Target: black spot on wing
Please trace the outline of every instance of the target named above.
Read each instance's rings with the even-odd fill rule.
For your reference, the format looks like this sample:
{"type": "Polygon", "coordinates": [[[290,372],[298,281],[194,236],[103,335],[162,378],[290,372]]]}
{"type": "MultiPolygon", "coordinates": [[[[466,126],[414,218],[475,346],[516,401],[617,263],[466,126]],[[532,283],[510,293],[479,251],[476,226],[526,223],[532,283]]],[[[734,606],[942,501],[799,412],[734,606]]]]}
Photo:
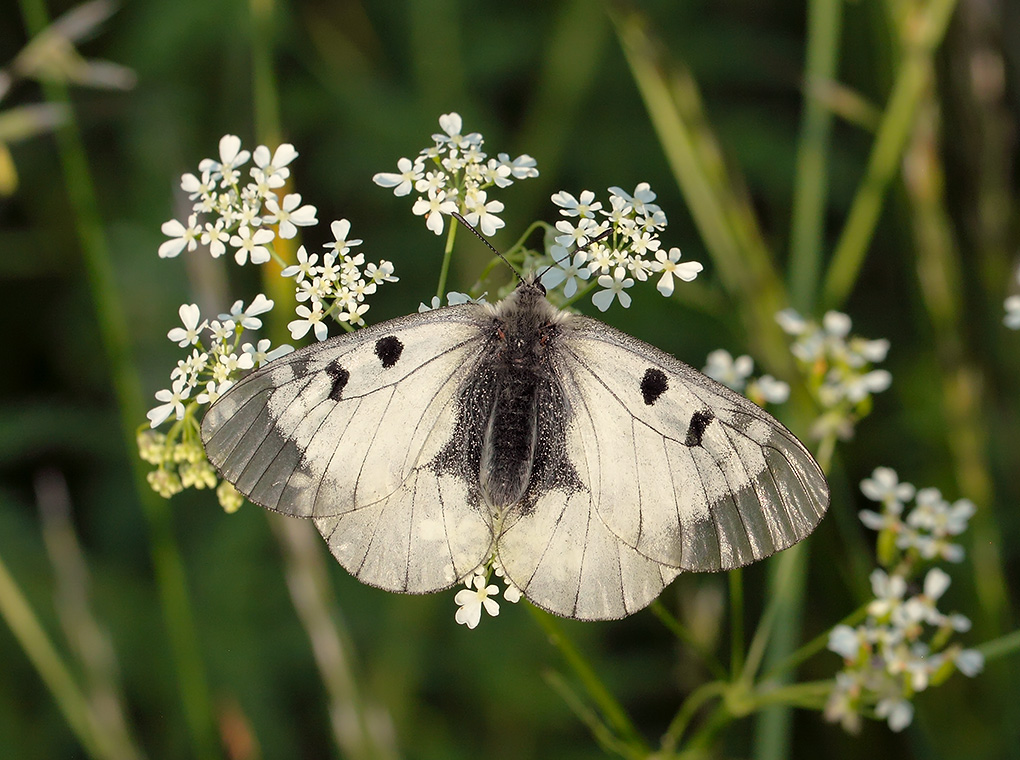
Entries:
{"type": "Polygon", "coordinates": [[[380,360],[383,367],[388,369],[396,364],[400,357],[403,349],[403,345],[396,336],[390,335],[378,340],[375,345],[375,353],[380,360]]]}
{"type": "Polygon", "coordinates": [[[330,399],[337,402],[341,400],[341,394],[349,379],[349,373],[345,368],[340,365],[339,360],[334,360],[326,366],[325,371],[333,381],[329,396],[330,399]]]}
{"type": "Polygon", "coordinates": [[[713,413],[709,410],[697,411],[692,415],[684,445],[689,447],[700,446],[702,442],[703,435],[708,426],[714,418],[713,413]]]}
{"type": "Polygon", "coordinates": [[[649,368],[645,372],[640,384],[640,388],[645,404],[650,406],[654,404],[658,399],[668,388],[668,383],[666,375],[659,369],[655,368],[649,368]]]}

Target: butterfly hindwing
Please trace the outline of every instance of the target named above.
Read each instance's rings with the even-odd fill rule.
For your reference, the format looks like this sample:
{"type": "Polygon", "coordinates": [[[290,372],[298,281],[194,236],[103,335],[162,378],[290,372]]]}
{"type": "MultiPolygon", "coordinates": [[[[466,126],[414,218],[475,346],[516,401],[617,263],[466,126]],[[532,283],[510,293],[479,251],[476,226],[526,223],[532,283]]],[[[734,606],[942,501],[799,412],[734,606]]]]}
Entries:
{"type": "Polygon", "coordinates": [[[569,407],[566,450],[583,489],[538,485],[533,507],[507,523],[496,545],[500,560],[511,580],[535,603],[567,618],[602,619],[622,617],[648,605],[680,571],[723,570],[744,565],[797,543],[817,525],[828,505],[827,483],[813,458],[787,429],[756,405],[655,348],[593,320],[575,316],[564,322],[549,357],[569,407]]]}
{"type": "Polygon", "coordinates": [[[722,570],[745,565],[796,543],[812,531],[828,508],[828,489],[823,473],[803,445],[779,422],[750,401],[659,350],[594,320],[578,318],[556,358],[576,384],[578,399],[593,422],[594,433],[581,443],[598,476],[592,480],[593,498],[598,513],[610,530],[647,557],[668,565],[691,571],[722,570]],[[601,433],[611,427],[619,431],[616,437],[601,433]],[[602,366],[613,366],[614,372],[601,372],[602,366]]]}
{"type": "Polygon", "coordinates": [[[294,516],[312,517],[340,563],[361,581],[390,590],[423,593],[448,587],[483,561],[491,551],[492,535],[488,513],[468,497],[463,481],[443,473],[431,463],[452,434],[456,420],[454,400],[484,345],[481,308],[471,304],[400,318],[318,344],[278,359],[239,382],[210,409],[203,423],[203,438],[210,461],[254,503],[294,516]]]}

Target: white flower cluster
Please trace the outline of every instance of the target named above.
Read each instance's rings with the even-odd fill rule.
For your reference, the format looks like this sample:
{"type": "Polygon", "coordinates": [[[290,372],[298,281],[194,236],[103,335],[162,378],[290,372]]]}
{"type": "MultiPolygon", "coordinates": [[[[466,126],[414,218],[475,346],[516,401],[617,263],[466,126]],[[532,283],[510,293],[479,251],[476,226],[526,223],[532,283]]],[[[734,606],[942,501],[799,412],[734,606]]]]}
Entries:
{"type": "MultiPolygon", "coordinates": [[[[272,348],[268,339],[240,344],[244,330],[257,330],[262,326],[261,315],[270,311],[275,303],[259,293],[247,308],[241,300],[235,302],[228,313],[220,314],[213,320],[203,319],[197,304],[182,305],[179,310],[182,326],[171,329],[167,337],[181,348],[190,349],[190,354],[179,362],[170,375],[171,387],[157,392],[154,397],[161,403],[147,413],[150,428],[156,428],[172,416],[177,422],[167,435],[149,430],[140,431],[138,438],[140,456],[158,468],[147,475],[153,490],[167,498],[187,487],[210,488],[217,486],[216,473],[206,458],[200,442],[199,424],[194,414],[199,407],[212,403],[236,381],[241,373],[292,351],[289,345],[272,348]]],[[[228,482],[217,491],[225,508],[240,503],[228,482]]]]}
{"type": "Polygon", "coordinates": [[[298,319],[288,323],[292,339],[301,339],[311,330],[319,342],[329,337],[325,318],[331,317],[343,324],[364,325],[363,315],[369,308],[365,298],[377,291],[378,285],[387,282],[395,282],[399,279],[393,275],[394,267],[391,262],[382,259],[379,264],[369,263],[366,267],[364,253],[352,254],[352,248],[361,244],[363,240],[350,238],[350,221],[343,219],[331,223],[334,241],[325,246],[327,252],[323,254],[321,264],[317,254],[309,254],[303,245],[297,251],[297,263],[282,270],[282,276],[295,278],[298,319]]]}
{"type": "Polygon", "coordinates": [[[767,374],[757,378],[750,379],[754,369],[753,359],[746,354],[735,358],[725,349],[717,349],[709,354],[703,372],[709,377],[746,396],[762,407],[767,403],[780,404],[788,400],[790,391],[789,385],[767,374]]]}
{"type": "Polygon", "coordinates": [[[812,432],[820,439],[832,431],[844,439],[851,437],[854,423],[870,411],[872,395],[888,389],[893,376],[885,369],[872,369],[873,364],[885,360],[890,346],[889,341],[884,339],[872,340],[850,335],[852,323],[848,315],[833,310],[824,314],[821,325],[805,319],[792,309],[785,309],[775,316],[783,331],[796,338],[791,349],[807,380],[807,387],[823,411],[812,432]]]}
{"type": "Polygon", "coordinates": [[[315,206],[301,204],[300,194],[287,194],[280,197],[276,190],[283,187],[290,175],[289,164],[299,155],[291,144],[282,144],[272,154],[267,146],[259,145],[253,153],[242,149],[240,137],[226,134],[219,142],[219,160],[206,158],[199,163],[199,176],[188,172],[182,176],[181,187],[193,203],[192,212],[185,223],[173,219],[162,224],[162,232],[171,238],[160,245],[158,253],[161,258],[174,258],[184,250],[194,251],[200,244],[207,247],[213,257],[221,257],[231,246],[237,265],[267,263],[271,258],[269,244],[278,236],[286,240],[296,236],[298,227],[317,224],[315,206]],[[241,170],[248,162],[253,157],[254,165],[248,171],[250,181],[241,186],[241,170]]]}
{"type": "MultiPolygon", "coordinates": [[[[1004,301],[1005,315],[1003,321],[1008,328],[1016,330],[1020,330],[1020,295],[1011,295],[1004,301]]],[[[1017,284],[1020,284],[1020,268],[1018,268],[1016,275],[1017,284]]]]}
{"type": "Polygon", "coordinates": [[[473,629],[480,623],[482,608],[491,616],[499,616],[499,603],[492,597],[499,596],[499,586],[489,583],[490,573],[502,578],[506,585],[503,595],[504,599],[511,603],[517,603],[522,597],[521,591],[506,577],[497,559],[493,557],[464,579],[465,589],[458,591],[454,599],[458,607],[455,617],[456,622],[473,629]]]}
{"type": "Polygon", "coordinates": [[[878,554],[880,563],[891,570],[875,569],[870,577],[874,598],[868,605],[866,622],[855,627],[840,624],[831,631],[827,648],[844,657],[844,669],[838,673],[824,713],[830,721],[839,721],[849,732],[859,729],[861,716],[873,708],[874,717],[885,719],[892,730],[900,731],[913,720],[912,696],[926,688],[942,683],[956,670],[973,677],[983,669],[984,659],[979,652],[949,641],[953,634],[970,630],[970,620],[960,613],[944,614],[936,605],[950,585],[950,576],[938,567],[929,568],[915,594],[909,592],[923,562],[940,558],[956,562],[963,560],[962,548],[946,540],[963,532],[975,508],[967,499],[949,505],[934,488],[916,491],[913,485],[900,482],[894,470],[881,467],[860,484],[863,494],[882,505],[882,513],[865,510],[859,515],[866,526],[879,531],[878,554]],[[904,522],[901,518],[905,503],[916,496],[916,503],[904,522]]]}
{"type": "Polygon", "coordinates": [[[629,307],[632,298],[626,291],[638,281],[646,281],[652,274],[661,274],[656,287],[663,296],[673,295],[674,277],[691,282],[704,267],[697,261],[682,262],[679,248],[661,249],[659,234],[667,225],[665,213],[654,202],[656,195],[647,183],[640,183],[631,194],[618,187],[610,187],[608,208],[596,200],[593,192],[585,189],[577,199],[565,190],[554,194],[552,200],[565,218],[556,223],[557,237],[548,254],[554,263],[542,276],[542,284],[549,291],[562,285],[564,298],[572,301],[582,287],[582,294],[597,287],[602,288],[593,294],[592,302],[601,311],[606,311],[616,299],[625,308],[629,307]],[[587,281],[593,277],[595,281],[582,286],[579,281],[587,281]]]}
{"type": "Polygon", "coordinates": [[[413,190],[420,194],[412,208],[413,214],[425,217],[427,227],[439,236],[444,230],[444,216],[458,211],[473,226],[489,237],[506,224],[497,215],[504,210],[503,202],[488,199],[488,190],[493,187],[504,188],[519,180],[538,176],[535,159],[525,154],[511,160],[508,154],[500,153],[492,159],[482,150],[484,139],[479,133],[462,134],[462,119],[456,112],[440,115],[439,122],[442,132],[433,135],[434,144],[422,150],[413,161],[405,157],[398,161],[398,173],[377,173],[372,180],[379,186],[393,189],[395,196],[406,196],[413,190]]]}
{"type": "MultiPolygon", "coordinates": [[[[382,283],[396,281],[392,262],[366,263],[364,254],[351,251],[363,241],[350,238],[350,224],[346,219],[331,223],[332,238],[321,257],[299,247],[296,264],[287,267],[273,247],[274,240],[295,238],[299,228],[317,223],[315,207],[301,204],[300,194],[277,195],[291,174],[288,165],[299,155],[289,143],[272,151],[260,145],[250,154],[235,135],[225,135],[219,142],[219,160],[205,159],[199,164],[199,175],[183,174],[181,186],[194,204],[186,224],[172,219],[161,227],[170,238],[159,247],[159,256],[168,259],[205,245],[213,257],[221,257],[232,246],[237,264],[264,264],[274,259],[283,269],[282,276],[295,278],[297,318],[288,324],[293,339],[301,339],[311,331],[320,342],[327,337],[326,317],[334,319],[347,329],[364,324],[363,316],[369,307],[365,301],[382,283]],[[241,171],[250,158],[255,162],[248,172],[251,181],[241,185],[241,171]]],[[[241,344],[243,332],[261,329],[261,316],[270,311],[275,303],[260,293],[247,308],[240,300],[215,320],[202,319],[197,304],[183,304],[178,311],[183,325],[168,332],[168,338],[192,353],[171,372],[171,387],[155,393],[158,404],[146,414],[153,429],[172,417],[176,421],[167,434],[143,430],[137,438],[141,457],[158,467],[147,476],[154,490],[167,498],[187,487],[215,487],[218,479],[202,448],[196,410],[220,397],[243,373],[293,350],[288,344],[274,348],[266,338],[241,344]]],[[[225,480],[216,488],[222,505],[230,512],[238,508],[244,499],[225,480]]]]}

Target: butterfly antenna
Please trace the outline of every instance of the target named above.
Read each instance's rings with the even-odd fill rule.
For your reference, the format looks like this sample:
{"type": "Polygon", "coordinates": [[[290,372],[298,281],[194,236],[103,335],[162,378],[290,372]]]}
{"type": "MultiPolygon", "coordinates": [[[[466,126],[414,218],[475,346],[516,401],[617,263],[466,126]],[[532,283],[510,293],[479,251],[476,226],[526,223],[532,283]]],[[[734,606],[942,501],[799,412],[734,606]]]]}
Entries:
{"type": "Polygon", "coordinates": [[[504,261],[513,272],[522,285],[525,282],[521,276],[505,256],[488,241],[481,232],[473,226],[460,214],[456,212],[451,212],[451,216],[455,218],[466,228],[470,231],[480,240],[497,256],[504,261]]]}
{"type": "MultiPolygon", "coordinates": [[[[604,239],[612,233],[612,228],[606,230],[594,239],[588,241],[582,246],[576,249],[573,253],[575,254],[579,252],[587,250],[591,245],[604,239]]],[[[554,259],[554,263],[549,265],[537,276],[536,281],[540,283],[543,276],[556,264],[570,260],[572,254],[568,251],[565,259],[559,260],[554,259]]]]}

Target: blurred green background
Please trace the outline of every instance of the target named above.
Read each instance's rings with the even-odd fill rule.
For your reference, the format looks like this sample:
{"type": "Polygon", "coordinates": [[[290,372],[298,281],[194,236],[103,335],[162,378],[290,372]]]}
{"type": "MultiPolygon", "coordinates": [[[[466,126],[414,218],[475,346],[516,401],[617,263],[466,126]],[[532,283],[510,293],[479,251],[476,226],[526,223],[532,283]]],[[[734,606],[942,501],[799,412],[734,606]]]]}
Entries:
{"type": "MultiPolygon", "coordinates": [[[[821,634],[868,598],[873,537],[856,524],[860,479],[885,464],[911,482],[975,501],[979,508],[945,605],[974,619],[969,646],[1010,633],[1017,617],[1020,480],[1020,334],[1002,327],[1003,299],[1015,292],[1020,210],[1016,139],[1020,104],[1020,5],[1010,0],[857,0],[713,0],[611,4],[578,0],[518,3],[134,0],[83,38],[78,50],[134,70],[132,89],[71,87],[71,108],[85,153],[66,131],[23,137],[8,121],[0,134],[18,178],[0,201],[0,299],[10,340],[0,377],[0,557],[76,682],[111,727],[121,703],[132,744],[150,758],[233,757],[585,758],[605,754],[553,685],[577,678],[522,603],[470,631],[454,623],[452,594],[406,598],[361,586],[330,560],[321,541],[249,505],[228,517],[208,492],[188,491],[164,503],[139,489],[131,435],[179,356],[165,336],[181,303],[197,301],[205,313],[225,310],[224,287],[246,301],[262,288],[252,274],[197,255],[158,260],[161,222],[183,214],[176,183],[231,132],[248,146],[282,137],[302,153],[292,167],[297,190],[328,220],[347,217],[369,260],[391,259],[402,281],[378,293],[369,321],[405,314],[433,295],[443,247],[402,200],[370,181],[428,143],[439,114],[457,110],[490,151],[534,155],[542,175],[502,192],[507,226],[492,241],[505,249],[534,218],[556,221],[549,194],[650,182],[671,222],[663,239],[707,266],[699,281],[672,301],[639,293],[632,310],[611,310],[607,320],[699,367],[714,347],[751,355],[770,371],[785,371],[767,315],[791,302],[809,315],[834,305],[852,315],[856,334],[891,340],[892,387],[836,455],[831,513],[811,539],[798,641],[821,634]],[[834,256],[846,264],[844,279],[821,280],[834,256]],[[809,38],[816,45],[810,77],[804,72],[809,38]],[[296,610],[291,590],[318,600],[296,610]]],[[[853,737],[809,711],[796,711],[784,733],[789,757],[1020,758],[1020,668],[1014,655],[991,660],[977,679],[958,677],[918,696],[916,721],[900,735],[875,722],[853,737]]],[[[621,622],[561,625],[653,745],[705,671],[650,612],[621,622]]],[[[137,757],[84,747],[9,622],[0,627],[0,758],[137,757]]],[[[727,654],[726,577],[684,575],[666,590],[662,600],[711,647],[727,654]]],[[[0,62],[12,62],[41,24],[40,2],[0,5],[0,62]]],[[[764,756],[753,718],[728,726],[708,756],[764,756]]],[[[17,81],[0,104],[0,115],[61,95],[30,80],[17,81]]],[[[743,572],[748,626],[753,627],[766,596],[767,562],[743,572]]],[[[470,287],[485,257],[467,243],[454,262],[452,289],[470,287]]],[[[823,652],[801,667],[802,680],[831,678],[840,658],[823,652]]],[[[46,6],[53,18],[73,7],[63,1],[46,6]]]]}

